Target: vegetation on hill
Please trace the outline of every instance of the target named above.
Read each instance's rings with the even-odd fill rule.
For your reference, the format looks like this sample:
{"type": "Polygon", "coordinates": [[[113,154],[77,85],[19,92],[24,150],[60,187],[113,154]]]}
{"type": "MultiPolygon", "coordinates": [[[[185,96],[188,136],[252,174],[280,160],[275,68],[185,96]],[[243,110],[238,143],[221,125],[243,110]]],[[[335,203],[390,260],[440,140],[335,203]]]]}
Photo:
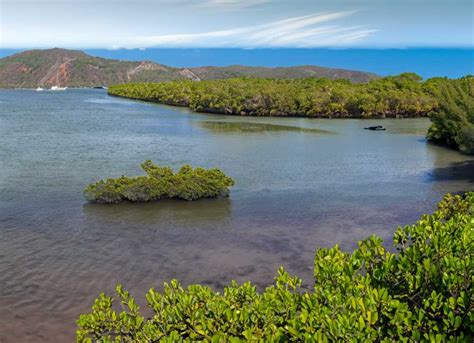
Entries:
{"type": "Polygon", "coordinates": [[[334,79],[348,79],[354,82],[366,82],[370,80],[378,78],[378,76],[372,73],[357,71],[341,69],[328,68],[311,65],[296,66],[290,67],[277,67],[273,68],[267,67],[254,67],[238,65],[223,67],[215,67],[211,66],[191,68],[188,69],[201,80],[225,79],[229,78],[244,77],[272,78],[281,79],[289,79],[308,78],[312,77],[334,79]]]}
{"type": "Polygon", "coordinates": [[[107,59],[91,56],[81,51],[54,48],[42,50],[29,50],[0,59],[0,88],[29,88],[59,86],[78,87],[109,86],[107,85],[129,82],[156,82],[176,80],[192,80],[221,79],[244,76],[282,78],[327,77],[332,79],[339,78],[349,79],[358,82],[364,82],[378,77],[372,73],[312,66],[305,66],[274,68],[240,66],[218,67],[176,68],[148,61],[140,61],[136,62],[107,59]]]}
{"type": "Polygon", "coordinates": [[[441,78],[431,79],[427,85],[430,91],[436,98],[439,104],[439,110],[431,114],[431,119],[433,123],[430,128],[427,136],[429,140],[457,148],[463,152],[470,154],[474,154],[474,76],[468,76],[463,78],[448,81],[441,78]]]}
{"type": "Polygon", "coordinates": [[[54,48],[45,50],[29,50],[0,59],[0,88],[29,88],[59,86],[80,87],[106,86],[110,84],[134,81],[156,81],[166,81],[180,79],[185,79],[177,73],[177,69],[150,62],[135,62],[115,60],[91,56],[81,51],[54,48]]]}
{"type": "Polygon", "coordinates": [[[101,293],[90,313],[81,315],[77,322],[77,342],[157,342],[196,341],[219,342],[258,341],[307,341],[330,342],[342,341],[377,342],[411,341],[448,342],[472,342],[474,335],[474,192],[464,197],[447,195],[439,204],[437,211],[431,215],[426,215],[414,225],[398,228],[393,236],[395,252],[390,252],[383,247],[381,239],[374,236],[360,242],[358,248],[352,253],[343,252],[338,247],[318,249],[314,261],[314,286],[309,289],[301,289],[302,280],[291,276],[281,267],[273,285],[260,292],[249,282],[239,285],[234,281],[220,293],[199,284],[185,288],[176,280],[165,284],[162,293],[151,288],[146,297],[152,316],[145,317],[130,294],[118,285],[116,289],[121,310],[114,306],[114,298],[101,293]]]}
{"type": "Polygon", "coordinates": [[[143,83],[116,85],[109,88],[109,93],[113,95],[180,106],[187,106],[196,111],[214,113],[256,116],[292,116],[315,117],[349,118],[394,117],[398,116],[407,117],[426,116],[438,106],[436,99],[424,89],[424,84],[416,74],[402,74],[395,77],[387,77],[364,83],[353,83],[347,80],[311,79],[266,79],[244,78],[195,82],[183,81],[160,83],[143,83]]]}
{"type": "Polygon", "coordinates": [[[147,176],[129,177],[124,176],[115,179],[111,178],[99,181],[86,187],[84,194],[87,200],[92,202],[107,203],[117,203],[124,200],[135,202],[142,202],[173,198],[188,200],[196,200],[202,198],[225,196],[229,195],[229,189],[235,182],[218,169],[213,169],[193,168],[188,165],[183,166],[176,174],[170,167],[159,167],[148,160],[141,165],[142,169],[146,172],[147,176]]]}

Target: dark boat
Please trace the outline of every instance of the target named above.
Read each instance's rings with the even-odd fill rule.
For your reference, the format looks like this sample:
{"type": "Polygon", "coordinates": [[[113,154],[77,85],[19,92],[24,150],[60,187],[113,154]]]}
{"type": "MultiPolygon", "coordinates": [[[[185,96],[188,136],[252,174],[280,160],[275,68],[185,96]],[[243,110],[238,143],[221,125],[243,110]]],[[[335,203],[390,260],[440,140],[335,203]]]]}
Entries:
{"type": "Polygon", "coordinates": [[[363,128],[367,130],[380,131],[384,131],[387,129],[380,125],[376,126],[372,126],[363,128]]]}

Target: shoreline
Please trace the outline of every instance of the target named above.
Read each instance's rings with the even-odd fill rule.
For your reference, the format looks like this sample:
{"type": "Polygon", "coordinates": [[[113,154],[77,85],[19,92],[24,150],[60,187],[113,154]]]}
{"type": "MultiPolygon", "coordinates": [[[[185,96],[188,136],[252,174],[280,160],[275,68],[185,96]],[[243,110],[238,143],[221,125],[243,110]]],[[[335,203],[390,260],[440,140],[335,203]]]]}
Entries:
{"type": "Polygon", "coordinates": [[[148,103],[163,105],[174,107],[185,108],[189,110],[194,113],[208,114],[223,115],[237,117],[248,117],[275,118],[295,118],[318,119],[361,119],[366,120],[389,119],[411,119],[430,118],[430,115],[420,116],[405,116],[401,115],[389,116],[373,116],[364,118],[359,116],[342,116],[338,117],[334,116],[308,116],[296,114],[276,115],[259,115],[245,114],[245,115],[233,113],[226,113],[218,111],[198,111],[193,109],[189,106],[177,103],[170,103],[151,100],[140,99],[136,98],[119,95],[108,92],[107,93],[108,96],[148,103]]]}
{"type": "MultiPolygon", "coordinates": [[[[66,86],[65,85],[66,89],[71,89],[78,90],[82,89],[89,90],[107,90],[107,88],[89,87],[72,87],[66,86]]],[[[8,87],[1,87],[0,85],[0,90],[27,90],[36,91],[37,88],[25,87],[14,88],[8,87]]],[[[50,88],[44,88],[45,91],[49,91],[52,89],[50,88]]]]}
{"type": "MultiPolygon", "coordinates": [[[[320,119],[354,119],[367,120],[390,119],[399,119],[403,120],[410,119],[430,118],[430,115],[420,116],[405,116],[401,115],[389,116],[373,116],[364,118],[359,116],[343,116],[339,117],[331,116],[333,117],[325,116],[308,116],[296,114],[280,115],[253,115],[249,114],[245,115],[229,113],[225,113],[216,111],[197,111],[192,109],[188,106],[176,103],[169,103],[151,100],[147,100],[130,97],[109,93],[106,88],[84,87],[67,87],[67,90],[88,90],[107,91],[108,96],[140,102],[152,104],[156,104],[187,109],[193,113],[208,114],[213,114],[223,116],[241,117],[266,118],[287,118],[320,119]]],[[[36,88],[4,88],[0,87],[0,91],[7,91],[11,90],[20,91],[36,91],[36,88]]],[[[58,92],[50,89],[45,89],[42,91],[51,92],[58,92]]]]}

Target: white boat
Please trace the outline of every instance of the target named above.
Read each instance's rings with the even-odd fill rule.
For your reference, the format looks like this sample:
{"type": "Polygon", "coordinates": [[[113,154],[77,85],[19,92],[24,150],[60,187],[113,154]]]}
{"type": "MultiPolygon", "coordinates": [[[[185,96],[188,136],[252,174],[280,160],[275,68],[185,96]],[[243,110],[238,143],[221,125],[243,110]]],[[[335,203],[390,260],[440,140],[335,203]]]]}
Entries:
{"type": "Polygon", "coordinates": [[[36,91],[44,91],[44,88],[40,87],[38,87],[37,86],[36,91]]]}
{"type": "Polygon", "coordinates": [[[52,91],[63,91],[67,89],[67,87],[53,86],[51,88],[52,91]]]}

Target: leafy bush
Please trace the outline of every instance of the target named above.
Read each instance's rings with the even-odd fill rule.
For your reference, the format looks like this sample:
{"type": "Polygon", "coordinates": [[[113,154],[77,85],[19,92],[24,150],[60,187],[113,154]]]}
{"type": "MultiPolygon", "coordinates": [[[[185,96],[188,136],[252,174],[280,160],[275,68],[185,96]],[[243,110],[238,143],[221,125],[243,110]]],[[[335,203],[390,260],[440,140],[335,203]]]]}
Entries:
{"type": "Polygon", "coordinates": [[[129,177],[123,176],[116,179],[111,178],[99,181],[86,187],[84,194],[87,200],[92,202],[109,203],[115,203],[125,200],[136,202],[150,201],[171,198],[175,198],[187,200],[196,200],[202,198],[224,196],[228,196],[230,187],[234,184],[233,180],[218,169],[212,169],[206,170],[202,168],[193,168],[188,165],[183,166],[176,174],[170,167],[159,167],[149,160],[141,165],[142,169],[147,173],[147,176],[129,177]]]}
{"type": "Polygon", "coordinates": [[[353,254],[341,251],[338,246],[317,250],[314,262],[314,287],[309,290],[301,289],[301,279],[289,275],[284,269],[280,269],[273,285],[260,292],[249,282],[239,285],[234,281],[221,292],[216,292],[205,286],[193,285],[184,288],[175,280],[165,284],[162,293],[151,289],[145,297],[153,316],[144,318],[131,295],[120,286],[116,288],[122,309],[119,313],[113,306],[114,298],[101,293],[90,313],[81,315],[77,322],[77,341],[82,342],[155,342],[197,341],[218,342],[259,341],[357,341],[361,342],[384,341],[472,342],[474,335],[474,295],[473,291],[474,271],[474,192],[465,197],[446,195],[433,215],[426,215],[414,225],[397,228],[394,237],[394,254],[383,247],[381,239],[374,236],[360,242],[353,254]]]}

